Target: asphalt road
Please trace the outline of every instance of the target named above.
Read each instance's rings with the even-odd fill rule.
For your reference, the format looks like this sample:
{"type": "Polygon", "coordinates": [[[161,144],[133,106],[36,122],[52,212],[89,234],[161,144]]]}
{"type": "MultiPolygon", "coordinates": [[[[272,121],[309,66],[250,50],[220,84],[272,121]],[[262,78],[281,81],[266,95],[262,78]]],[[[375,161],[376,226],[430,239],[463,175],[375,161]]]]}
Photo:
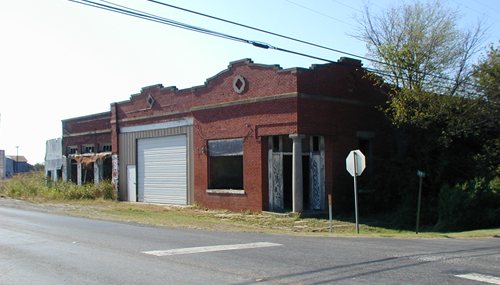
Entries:
{"type": "Polygon", "coordinates": [[[0,200],[0,284],[256,284],[463,284],[500,284],[500,239],[400,239],[368,238],[332,238],[302,237],[248,233],[238,233],[162,228],[71,217],[8,207],[0,200]]]}

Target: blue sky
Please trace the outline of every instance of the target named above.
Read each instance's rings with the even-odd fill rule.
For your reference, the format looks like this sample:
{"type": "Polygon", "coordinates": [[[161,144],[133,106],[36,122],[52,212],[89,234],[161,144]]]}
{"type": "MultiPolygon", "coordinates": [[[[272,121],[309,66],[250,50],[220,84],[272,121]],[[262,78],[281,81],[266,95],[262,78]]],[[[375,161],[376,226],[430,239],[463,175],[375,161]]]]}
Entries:
{"type": "MultiPolygon", "coordinates": [[[[204,83],[206,79],[226,68],[229,62],[250,57],[255,63],[278,64],[283,67],[305,67],[324,62],[271,50],[266,50],[243,44],[88,7],[65,0],[15,0],[0,3],[0,149],[5,149],[7,154],[15,154],[18,145],[20,155],[25,155],[30,163],[44,162],[45,140],[61,136],[61,120],[109,110],[109,103],[126,100],[145,86],[156,84],[185,88],[204,83]]],[[[362,0],[254,0],[250,1],[218,0],[204,1],[186,0],[182,1],[160,0],[175,5],[359,55],[366,55],[365,44],[350,36],[356,33],[356,17],[367,3],[376,12],[402,2],[393,0],[366,1],[362,0]]],[[[333,60],[345,55],[311,47],[178,11],[143,0],[109,0],[116,3],[193,25],[268,44],[333,60]]],[[[500,36],[500,0],[448,0],[445,5],[459,9],[461,16],[460,26],[467,27],[474,25],[480,18],[488,29],[485,43],[498,43],[500,36]]]]}

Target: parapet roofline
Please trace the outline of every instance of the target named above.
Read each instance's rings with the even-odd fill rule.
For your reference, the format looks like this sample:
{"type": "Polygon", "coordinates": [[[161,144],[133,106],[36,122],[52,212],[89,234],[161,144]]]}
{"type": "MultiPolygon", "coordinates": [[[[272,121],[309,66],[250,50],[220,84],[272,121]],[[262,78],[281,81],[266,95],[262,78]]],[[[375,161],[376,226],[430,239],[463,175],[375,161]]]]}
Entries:
{"type": "Polygon", "coordinates": [[[95,119],[95,117],[98,117],[111,116],[111,112],[109,111],[105,111],[107,112],[95,113],[93,114],[76,117],[66,119],[62,120],[63,124],[65,122],[76,120],[78,121],[86,119],[95,119]]]}
{"type": "Polygon", "coordinates": [[[227,68],[208,78],[205,81],[202,85],[198,85],[181,89],[179,89],[175,86],[171,86],[165,87],[161,84],[155,84],[143,87],[142,87],[140,92],[130,95],[129,99],[116,102],[113,104],[119,104],[128,102],[137,96],[143,95],[149,91],[170,89],[170,90],[177,94],[187,91],[195,92],[197,89],[208,88],[211,82],[222,76],[224,74],[231,71],[235,67],[245,65],[251,67],[267,69],[271,69],[278,73],[290,73],[292,74],[303,73],[334,65],[358,67],[362,68],[362,62],[359,60],[347,57],[342,57],[336,62],[321,64],[312,64],[309,68],[295,67],[284,69],[279,64],[262,64],[254,63],[251,58],[246,58],[230,62],[227,68]]]}

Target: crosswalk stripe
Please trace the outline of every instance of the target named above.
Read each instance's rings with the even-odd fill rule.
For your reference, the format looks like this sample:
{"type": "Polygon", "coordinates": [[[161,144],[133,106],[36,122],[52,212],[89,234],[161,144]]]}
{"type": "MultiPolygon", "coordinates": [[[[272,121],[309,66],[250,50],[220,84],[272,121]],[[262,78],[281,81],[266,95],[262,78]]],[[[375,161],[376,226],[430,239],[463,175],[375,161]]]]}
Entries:
{"type": "Polygon", "coordinates": [[[235,250],[245,249],[260,248],[280,246],[283,244],[272,243],[266,242],[257,242],[255,243],[238,244],[228,245],[207,246],[201,247],[196,247],[173,249],[167,250],[163,250],[143,251],[142,253],[151,255],[160,256],[166,256],[186,254],[200,253],[220,251],[235,250]]]}
{"type": "Polygon", "coordinates": [[[471,280],[483,282],[493,284],[500,284],[500,277],[493,276],[489,275],[474,273],[467,273],[469,274],[464,274],[454,275],[457,277],[466,279],[471,280]]]}

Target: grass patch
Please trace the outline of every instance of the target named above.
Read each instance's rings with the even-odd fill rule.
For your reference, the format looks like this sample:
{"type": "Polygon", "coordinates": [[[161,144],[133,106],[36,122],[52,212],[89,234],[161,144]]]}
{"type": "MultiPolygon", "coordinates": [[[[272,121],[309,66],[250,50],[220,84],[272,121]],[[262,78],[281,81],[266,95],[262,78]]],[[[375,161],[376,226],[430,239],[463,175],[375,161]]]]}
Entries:
{"type": "Polygon", "coordinates": [[[99,199],[94,201],[88,200],[79,200],[35,203],[36,207],[43,207],[49,211],[89,218],[167,227],[197,229],[216,231],[251,232],[308,236],[357,237],[421,238],[468,238],[491,237],[500,234],[500,229],[496,229],[461,232],[432,232],[424,231],[416,235],[414,231],[392,229],[364,224],[360,224],[360,235],[355,234],[355,224],[349,221],[333,220],[333,233],[329,232],[329,220],[318,218],[301,218],[297,215],[268,213],[232,212],[221,210],[211,210],[193,206],[182,207],[162,205],[142,204],[112,201],[99,199]]]}
{"type": "Polygon", "coordinates": [[[35,209],[97,219],[170,227],[212,230],[248,232],[261,232],[265,233],[316,236],[346,236],[369,237],[414,238],[472,238],[500,236],[500,228],[494,229],[457,232],[436,232],[423,227],[418,235],[413,231],[392,228],[385,223],[375,220],[361,219],[360,230],[359,236],[355,232],[355,225],[351,219],[339,217],[333,221],[333,232],[329,233],[329,220],[322,218],[302,216],[295,214],[236,212],[221,210],[211,210],[196,206],[179,207],[175,206],[119,202],[115,201],[111,185],[103,185],[97,186],[91,185],[77,186],[69,182],[58,182],[50,187],[46,186],[43,174],[36,173],[15,177],[8,181],[0,181],[0,196],[4,196],[24,200],[29,202],[17,201],[35,209]]]}
{"type": "Polygon", "coordinates": [[[17,175],[10,179],[0,183],[0,195],[8,197],[32,201],[46,201],[69,200],[94,200],[99,199],[116,200],[116,195],[110,181],[104,181],[97,185],[91,184],[87,184],[79,186],[71,182],[58,181],[58,182],[47,181],[43,172],[30,172],[32,173],[21,174],[17,175]]]}

